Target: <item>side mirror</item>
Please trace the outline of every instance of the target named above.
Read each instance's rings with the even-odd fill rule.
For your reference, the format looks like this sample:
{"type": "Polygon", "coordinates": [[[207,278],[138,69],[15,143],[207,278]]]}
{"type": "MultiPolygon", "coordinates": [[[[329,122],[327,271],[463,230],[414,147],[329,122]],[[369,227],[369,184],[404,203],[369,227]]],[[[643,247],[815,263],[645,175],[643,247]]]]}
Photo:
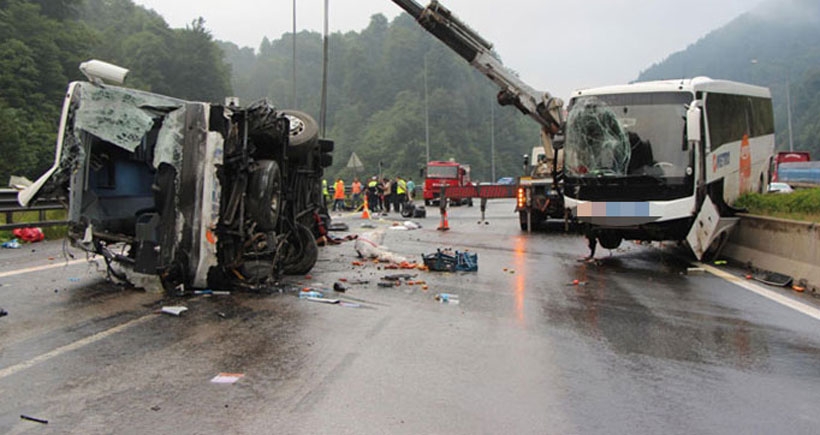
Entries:
{"type": "Polygon", "coordinates": [[[523,165],[524,167],[528,167],[529,165],[529,156],[528,154],[524,154],[523,157],[523,165]]]}
{"type": "Polygon", "coordinates": [[[686,130],[688,143],[684,143],[684,151],[689,143],[695,144],[700,142],[701,136],[701,110],[696,101],[692,103],[687,111],[686,120],[687,128],[686,130]]]}

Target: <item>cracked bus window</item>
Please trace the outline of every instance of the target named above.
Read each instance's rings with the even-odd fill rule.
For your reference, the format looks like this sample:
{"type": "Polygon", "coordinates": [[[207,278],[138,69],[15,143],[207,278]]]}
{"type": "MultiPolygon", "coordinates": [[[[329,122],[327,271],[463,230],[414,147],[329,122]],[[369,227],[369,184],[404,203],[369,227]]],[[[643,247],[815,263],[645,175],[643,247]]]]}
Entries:
{"type": "Polygon", "coordinates": [[[579,98],[572,103],[567,123],[566,152],[568,167],[572,174],[578,176],[604,175],[619,176],[646,176],[676,180],[682,180],[691,161],[691,152],[683,148],[686,106],[694,96],[685,92],[657,92],[653,93],[603,95],[579,98]]]}

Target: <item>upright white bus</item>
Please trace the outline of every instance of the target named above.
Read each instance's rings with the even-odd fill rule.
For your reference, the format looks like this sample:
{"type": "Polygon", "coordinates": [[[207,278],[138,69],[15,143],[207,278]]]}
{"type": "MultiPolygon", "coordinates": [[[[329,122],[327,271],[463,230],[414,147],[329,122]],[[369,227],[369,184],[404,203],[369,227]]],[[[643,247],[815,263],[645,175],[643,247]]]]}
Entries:
{"type": "Polygon", "coordinates": [[[575,91],[569,103],[564,146],[565,205],[583,226],[587,237],[608,249],[616,249],[623,240],[687,240],[698,259],[720,250],[736,220],[731,204],[741,193],[753,191],[763,192],[769,180],[769,169],[774,150],[774,123],[770,91],[766,88],[728,81],[700,77],[692,79],[647,82],[575,91]]]}

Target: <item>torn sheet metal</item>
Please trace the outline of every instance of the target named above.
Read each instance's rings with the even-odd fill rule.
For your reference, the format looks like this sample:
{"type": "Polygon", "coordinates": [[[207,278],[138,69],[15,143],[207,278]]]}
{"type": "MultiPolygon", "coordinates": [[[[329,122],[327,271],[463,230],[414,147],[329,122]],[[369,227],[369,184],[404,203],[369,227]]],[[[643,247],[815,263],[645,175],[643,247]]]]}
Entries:
{"type": "Polygon", "coordinates": [[[82,130],[94,135],[99,138],[132,152],[139,146],[147,132],[151,129],[158,114],[156,112],[178,107],[182,105],[181,101],[168,97],[114,87],[102,87],[84,83],[81,86],[80,100],[74,124],[76,130],[82,130]]]}

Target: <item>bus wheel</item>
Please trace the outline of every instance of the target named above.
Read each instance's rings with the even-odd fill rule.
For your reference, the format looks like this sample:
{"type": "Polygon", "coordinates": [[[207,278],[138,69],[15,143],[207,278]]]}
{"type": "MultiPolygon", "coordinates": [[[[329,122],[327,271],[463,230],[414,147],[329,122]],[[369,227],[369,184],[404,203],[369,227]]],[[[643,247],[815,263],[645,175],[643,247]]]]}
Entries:
{"type": "Polygon", "coordinates": [[[622,241],[621,237],[615,233],[611,232],[604,232],[598,235],[598,240],[601,246],[606,249],[611,250],[617,249],[620,245],[622,241]]]}

